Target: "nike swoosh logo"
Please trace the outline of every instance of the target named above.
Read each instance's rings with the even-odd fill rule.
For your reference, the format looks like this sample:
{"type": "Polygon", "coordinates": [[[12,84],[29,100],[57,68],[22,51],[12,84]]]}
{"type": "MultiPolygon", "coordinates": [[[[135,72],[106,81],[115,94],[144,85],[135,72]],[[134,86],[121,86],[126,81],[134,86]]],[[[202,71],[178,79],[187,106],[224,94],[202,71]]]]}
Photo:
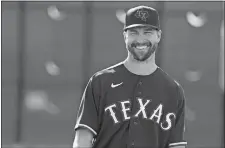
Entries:
{"type": "Polygon", "coordinates": [[[124,83],[122,82],[118,84],[113,84],[112,82],[111,86],[113,88],[118,87],[120,85],[124,83]]]}

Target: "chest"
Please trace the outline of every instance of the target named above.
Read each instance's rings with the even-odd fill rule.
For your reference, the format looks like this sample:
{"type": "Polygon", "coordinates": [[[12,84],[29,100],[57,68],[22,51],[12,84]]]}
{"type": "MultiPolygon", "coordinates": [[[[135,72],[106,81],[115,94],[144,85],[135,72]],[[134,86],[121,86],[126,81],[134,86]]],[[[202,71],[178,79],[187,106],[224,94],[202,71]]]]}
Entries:
{"type": "Polygon", "coordinates": [[[154,122],[155,123],[162,124],[169,119],[172,121],[173,118],[175,118],[176,104],[173,100],[171,94],[167,92],[166,88],[159,82],[161,81],[153,80],[148,80],[140,78],[132,78],[134,79],[129,79],[113,80],[107,83],[107,91],[105,91],[102,99],[104,103],[102,109],[104,115],[104,121],[113,122],[116,124],[137,118],[141,120],[144,123],[154,122]]]}
{"type": "Polygon", "coordinates": [[[145,104],[146,109],[152,109],[156,107],[161,104],[165,107],[168,111],[175,107],[176,103],[177,102],[173,102],[173,96],[164,86],[160,81],[141,78],[134,78],[132,79],[126,79],[116,80],[108,82],[107,87],[107,88],[104,92],[103,100],[104,100],[105,107],[114,104],[116,104],[120,109],[125,103],[127,107],[128,106],[132,107],[133,110],[140,108],[142,104],[145,104]]]}

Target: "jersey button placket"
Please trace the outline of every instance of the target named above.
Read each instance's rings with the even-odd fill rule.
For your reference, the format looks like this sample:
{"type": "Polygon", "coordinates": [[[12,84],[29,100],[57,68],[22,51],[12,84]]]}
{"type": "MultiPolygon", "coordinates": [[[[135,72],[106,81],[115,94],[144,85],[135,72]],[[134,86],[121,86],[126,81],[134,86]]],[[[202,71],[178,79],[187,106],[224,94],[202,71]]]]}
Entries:
{"type": "MultiPolygon", "coordinates": [[[[129,131],[130,129],[130,136],[131,136],[130,138],[132,139],[136,136],[134,136],[136,131],[139,127],[136,126],[139,124],[138,119],[134,118],[135,119],[130,120],[131,124],[129,131]]],[[[141,95],[142,94],[141,89],[142,81],[139,81],[136,85],[135,96],[136,101],[141,95]]],[[[135,143],[134,140],[131,140],[130,143],[130,148],[134,148],[135,147],[135,143]]],[[[135,104],[139,102],[134,101],[135,103],[133,104],[133,108],[136,108],[137,104],[135,104]]],[[[136,110],[132,109],[133,114],[137,113],[136,112],[136,110]]]]}
{"type": "MultiPolygon", "coordinates": [[[[138,87],[140,87],[142,85],[142,81],[139,81],[138,83],[138,87]]],[[[140,91],[138,91],[138,95],[141,95],[143,93],[140,91]]]]}
{"type": "Polygon", "coordinates": [[[133,140],[131,143],[131,147],[134,148],[135,144],[133,140]]]}
{"type": "Polygon", "coordinates": [[[142,85],[142,81],[138,81],[140,82],[137,84],[142,85]]]}
{"type": "MultiPolygon", "coordinates": [[[[139,99],[140,96],[141,97],[142,94],[141,89],[142,88],[140,88],[143,83],[141,80],[138,82],[137,89],[139,90],[137,91],[138,95],[137,94],[138,97],[136,97],[136,99],[139,99]]],[[[135,118],[133,122],[134,125],[138,125],[139,121],[138,122],[138,118],[135,118]]]]}
{"type": "Polygon", "coordinates": [[[133,125],[138,125],[138,121],[136,120],[135,119],[133,123],[135,124],[133,125]]]}

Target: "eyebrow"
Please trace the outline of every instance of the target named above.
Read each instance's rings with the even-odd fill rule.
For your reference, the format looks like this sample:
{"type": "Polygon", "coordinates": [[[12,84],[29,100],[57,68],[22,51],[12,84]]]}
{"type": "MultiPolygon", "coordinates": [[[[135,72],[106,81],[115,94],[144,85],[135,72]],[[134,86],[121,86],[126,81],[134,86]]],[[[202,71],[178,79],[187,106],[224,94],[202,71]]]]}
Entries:
{"type": "Polygon", "coordinates": [[[138,31],[134,29],[130,29],[130,32],[138,32],[138,31]]]}
{"type": "Polygon", "coordinates": [[[154,29],[152,28],[147,28],[143,30],[146,31],[152,31],[153,33],[154,29]]]}

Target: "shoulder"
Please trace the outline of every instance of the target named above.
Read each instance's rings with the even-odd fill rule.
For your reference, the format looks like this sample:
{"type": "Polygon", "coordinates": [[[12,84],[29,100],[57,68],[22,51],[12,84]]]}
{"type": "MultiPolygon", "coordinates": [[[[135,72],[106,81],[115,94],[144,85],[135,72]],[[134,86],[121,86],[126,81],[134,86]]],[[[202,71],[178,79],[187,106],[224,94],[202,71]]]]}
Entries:
{"type": "Polygon", "coordinates": [[[177,95],[184,95],[184,91],[183,88],[179,82],[174,78],[166,72],[160,68],[161,77],[160,77],[162,80],[162,82],[165,88],[165,90],[167,90],[172,94],[174,95],[172,96],[177,95]]]}
{"type": "Polygon", "coordinates": [[[122,63],[123,64],[121,61],[120,63],[118,63],[109,67],[106,68],[98,71],[92,75],[91,80],[92,82],[101,81],[105,81],[110,78],[114,75],[120,72],[122,67],[122,63]]]}
{"type": "Polygon", "coordinates": [[[159,67],[160,75],[162,77],[160,77],[164,83],[165,84],[169,87],[175,88],[180,87],[181,87],[180,83],[174,78],[166,72],[160,68],[159,67]]]}

